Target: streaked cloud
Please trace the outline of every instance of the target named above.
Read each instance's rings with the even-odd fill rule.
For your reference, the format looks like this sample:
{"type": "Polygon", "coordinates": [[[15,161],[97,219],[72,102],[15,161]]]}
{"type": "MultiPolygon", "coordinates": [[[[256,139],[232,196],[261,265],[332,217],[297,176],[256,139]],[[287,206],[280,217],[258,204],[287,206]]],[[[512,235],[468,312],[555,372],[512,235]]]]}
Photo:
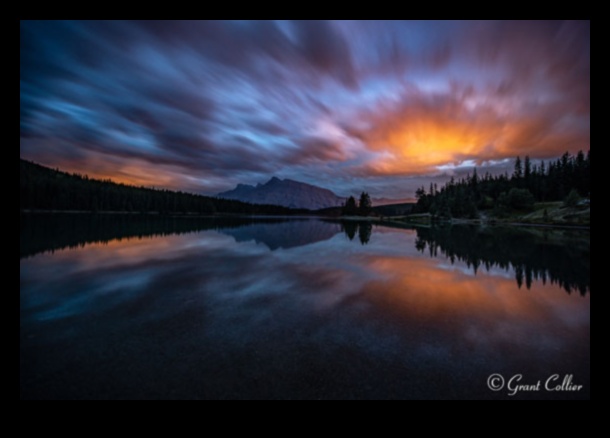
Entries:
{"type": "Polygon", "coordinates": [[[257,183],[275,175],[326,186],[342,196],[368,188],[375,197],[408,198],[423,181],[441,182],[450,173],[467,171],[473,163],[499,173],[511,166],[506,160],[518,154],[544,159],[590,147],[590,35],[588,22],[235,22],[24,22],[20,30],[20,156],[51,166],[132,183],[167,187],[210,194],[231,188],[238,182],[257,183]]]}

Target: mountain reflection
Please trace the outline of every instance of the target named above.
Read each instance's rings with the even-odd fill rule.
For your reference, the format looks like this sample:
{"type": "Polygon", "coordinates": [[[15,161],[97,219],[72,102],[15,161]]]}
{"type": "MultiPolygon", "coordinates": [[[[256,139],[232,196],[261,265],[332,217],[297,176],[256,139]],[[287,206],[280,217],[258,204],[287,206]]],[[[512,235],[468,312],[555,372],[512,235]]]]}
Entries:
{"type": "MultiPolygon", "coordinates": [[[[237,243],[252,241],[262,244],[271,250],[294,248],[331,239],[342,231],[350,241],[358,241],[363,245],[369,244],[374,227],[381,227],[366,221],[331,221],[308,219],[221,217],[199,218],[134,215],[108,215],[48,214],[42,215],[21,215],[20,258],[28,257],[38,253],[83,246],[92,243],[108,243],[115,240],[188,233],[210,230],[215,230],[234,238],[237,243]]],[[[417,250],[433,257],[447,256],[452,264],[457,260],[465,263],[475,274],[481,269],[488,270],[498,268],[513,273],[518,286],[530,289],[534,281],[556,283],[569,293],[577,290],[582,296],[590,291],[590,255],[589,232],[527,228],[456,226],[416,228],[417,238],[414,245],[417,250]]]]}
{"type": "Polygon", "coordinates": [[[233,228],[219,229],[224,234],[230,235],[235,238],[236,242],[242,242],[253,241],[263,244],[272,250],[283,248],[286,249],[305,245],[330,239],[340,231],[339,225],[335,223],[307,219],[301,220],[295,220],[280,222],[255,222],[237,227],[233,228]]]}

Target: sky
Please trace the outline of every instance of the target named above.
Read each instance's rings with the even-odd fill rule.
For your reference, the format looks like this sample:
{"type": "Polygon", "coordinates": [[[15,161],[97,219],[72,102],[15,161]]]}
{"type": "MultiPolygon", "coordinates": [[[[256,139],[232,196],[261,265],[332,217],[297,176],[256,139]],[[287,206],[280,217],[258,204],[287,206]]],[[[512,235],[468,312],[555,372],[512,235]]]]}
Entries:
{"type": "Polygon", "coordinates": [[[344,197],[366,190],[375,198],[412,199],[416,187],[465,175],[476,166],[479,174],[512,171],[514,157],[528,155],[535,160],[556,158],[564,153],[590,149],[590,23],[586,21],[559,22],[307,21],[154,22],[112,21],[21,21],[20,26],[20,157],[52,167],[133,184],[174,189],[210,195],[234,188],[237,183],[262,184],[274,176],[320,185],[344,197]]]}

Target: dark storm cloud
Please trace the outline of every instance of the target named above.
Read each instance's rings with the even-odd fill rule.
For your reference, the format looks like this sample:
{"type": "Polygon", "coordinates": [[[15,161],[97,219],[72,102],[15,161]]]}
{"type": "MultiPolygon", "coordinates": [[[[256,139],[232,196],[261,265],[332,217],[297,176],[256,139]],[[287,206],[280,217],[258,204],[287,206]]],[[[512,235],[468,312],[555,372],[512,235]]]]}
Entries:
{"type": "Polygon", "coordinates": [[[440,178],[447,169],[464,169],[474,160],[477,164],[502,163],[505,158],[527,153],[539,159],[589,146],[590,59],[588,22],[376,22],[264,21],[244,22],[157,21],[25,22],[20,25],[20,110],[21,156],[52,166],[130,182],[212,193],[230,188],[236,183],[264,182],[271,174],[323,184],[343,195],[370,186],[377,196],[411,197],[411,179],[440,178]]]}
{"type": "MultiPolygon", "coordinates": [[[[74,155],[80,155],[84,149],[156,163],[160,160],[196,171],[268,170],[261,156],[228,136],[225,142],[210,138],[210,133],[225,131],[240,123],[216,117],[217,113],[240,105],[241,96],[231,92],[232,81],[250,84],[255,80],[273,83],[274,62],[279,63],[277,68],[294,70],[306,80],[314,73],[331,76],[352,84],[354,80],[346,44],[328,23],[305,23],[287,24],[295,35],[292,39],[273,22],[236,23],[202,22],[24,22],[21,26],[21,129],[23,137],[54,137],[72,146],[74,155]]],[[[279,122],[255,119],[251,125],[276,136],[281,130],[279,122]]],[[[279,152],[275,154],[280,161],[285,154],[279,152]]],[[[249,111],[253,110],[251,103],[246,105],[249,111]]]]}

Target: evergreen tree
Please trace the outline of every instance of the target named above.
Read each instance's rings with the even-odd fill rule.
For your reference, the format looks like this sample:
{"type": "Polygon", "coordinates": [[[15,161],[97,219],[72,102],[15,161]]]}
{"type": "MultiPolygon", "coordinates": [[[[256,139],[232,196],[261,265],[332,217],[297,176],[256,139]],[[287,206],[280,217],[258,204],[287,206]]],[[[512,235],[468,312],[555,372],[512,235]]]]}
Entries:
{"type": "Polygon", "coordinates": [[[354,196],[350,196],[346,202],[343,208],[343,215],[348,216],[352,216],[357,214],[358,210],[354,196]]]}
{"type": "Polygon", "coordinates": [[[514,167],[513,179],[518,180],[520,180],[523,176],[522,162],[519,156],[517,156],[514,167]]]}
{"type": "Polygon", "coordinates": [[[524,161],[524,187],[529,190],[531,191],[532,189],[532,180],[531,182],[532,171],[531,164],[529,156],[526,155],[524,161]]]}
{"type": "Polygon", "coordinates": [[[362,216],[367,216],[371,213],[372,209],[372,204],[371,199],[368,193],[366,192],[362,192],[360,197],[359,204],[358,214],[362,216]]]}

